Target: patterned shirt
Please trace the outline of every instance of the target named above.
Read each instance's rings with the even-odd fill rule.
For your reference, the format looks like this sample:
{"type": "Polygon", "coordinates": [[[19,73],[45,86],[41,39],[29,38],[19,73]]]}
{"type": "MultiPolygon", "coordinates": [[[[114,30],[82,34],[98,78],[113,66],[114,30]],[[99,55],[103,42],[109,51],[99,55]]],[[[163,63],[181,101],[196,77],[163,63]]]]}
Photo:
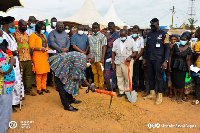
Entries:
{"type": "Polygon", "coordinates": [[[107,45],[107,39],[105,35],[101,33],[99,33],[96,35],[94,34],[90,36],[89,41],[90,49],[90,53],[94,55],[95,57],[95,62],[97,62],[101,61],[102,57],[102,47],[107,45]]]}
{"type": "Polygon", "coordinates": [[[29,46],[28,41],[29,41],[29,37],[27,33],[26,32],[23,34],[17,29],[15,33],[14,32],[14,36],[17,42],[17,47],[18,45],[17,49],[19,53],[19,57],[20,61],[27,61],[31,60],[31,58],[29,46]]]}

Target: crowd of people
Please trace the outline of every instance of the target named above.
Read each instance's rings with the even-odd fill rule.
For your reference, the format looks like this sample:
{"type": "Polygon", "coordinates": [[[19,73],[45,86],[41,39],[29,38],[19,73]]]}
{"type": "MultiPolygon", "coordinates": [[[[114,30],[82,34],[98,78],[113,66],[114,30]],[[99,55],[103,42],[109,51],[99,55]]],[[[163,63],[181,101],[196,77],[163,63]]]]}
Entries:
{"type": "MultiPolygon", "coordinates": [[[[160,105],[163,100],[163,95],[171,98],[171,100],[181,104],[183,100],[187,100],[187,94],[184,93],[186,84],[185,79],[190,79],[192,72],[190,70],[191,63],[200,69],[200,34],[200,29],[197,29],[195,33],[188,31],[183,32],[181,35],[170,35],[159,28],[159,21],[156,17],[150,21],[150,25],[151,29],[145,29],[141,35],[140,28],[136,25],[129,29],[122,29],[118,32],[114,22],[109,22],[107,28],[100,30],[100,24],[94,22],[91,28],[87,25],[78,25],[78,27],[72,27],[68,24],[58,21],[54,16],[51,20],[51,24],[47,26],[43,21],[38,21],[34,16],[30,16],[27,22],[22,19],[18,20],[18,28],[14,24],[15,18],[10,16],[5,17],[0,17],[0,25],[2,25],[0,32],[0,116],[0,132],[3,133],[8,129],[8,125],[11,119],[12,113],[17,111],[15,107],[19,107],[21,98],[25,101],[25,95],[35,96],[51,92],[46,86],[52,86],[55,82],[55,88],[59,93],[62,104],[65,110],[72,111],[79,111],[71,105],[73,103],[78,104],[82,101],[74,99],[72,95],[79,95],[79,88],[86,87],[98,89],[105,89],[109,91],[118,91],[118,98],[125,96],[125,92],[130,88],[129,83],[129,72],[131,80],[131,88],[137,92],[144,91],[142,95],[143,99],[148,99],[155,100],[155,105],[160,105]],[[35,83],[37,94],[31,90],[35,83]],[[127,70],[130,65],[130,71],[127,70]]],[[[192,76],[195,86],[195,94],[196,98],[192,102],[193,106],[199,104],[200,96],[200,78],[198,72],[192,76]]]]}

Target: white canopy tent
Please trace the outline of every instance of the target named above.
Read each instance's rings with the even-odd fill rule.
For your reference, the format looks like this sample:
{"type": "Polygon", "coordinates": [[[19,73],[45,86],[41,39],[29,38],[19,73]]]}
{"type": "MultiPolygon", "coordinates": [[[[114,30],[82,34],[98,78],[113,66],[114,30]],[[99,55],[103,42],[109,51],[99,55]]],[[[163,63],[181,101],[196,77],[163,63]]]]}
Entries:
{"type": "Polygon", "coordinates": [[[104,27],[107,26],[108,22],[101,16],[95,7],[93,1],[91,0],[85,0],[85,2],[78,12],[72,16],[64,19],[60,21],[69,22],[73,22],[85,25],[89,25],[90,26],[95,22],[99,23],[102,26],[100,27],[104,27]]]}
{"type": "Polygon", "coordinates": [[[106,15],[104,16],[104,20],[105,19],[109,22],[114,22],[116,26],[120,27],[121,28],[125,27],[123,26],[127,26],[130,27],[128,25],[121,20],[118,16],[113,4],[112,4],[106,15]]]}

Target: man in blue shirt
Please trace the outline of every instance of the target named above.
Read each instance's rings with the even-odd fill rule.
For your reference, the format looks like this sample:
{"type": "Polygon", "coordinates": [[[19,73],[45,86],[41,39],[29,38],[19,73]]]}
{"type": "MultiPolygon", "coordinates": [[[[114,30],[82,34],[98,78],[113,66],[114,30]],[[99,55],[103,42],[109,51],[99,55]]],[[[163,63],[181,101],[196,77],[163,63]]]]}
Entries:
{"type": "Polygon", "coordinates": [[[28,24],[27,31],[26,31],[29,36],[33,33],[35,32],[36,18],[34,16],[30,16],[28,22],[28,24]]]}
{"type": "MultiPolygon", "coordinates": [[[[71,40],[71,44],[74,50],[84,54],[84,55],[88,55],[87,54],[89,51],[89,39],[87,35],[85,34],[84,33],[84,27],[83,25],[79,25],[77,31],[77,33],[73,35],[72,34],[71,40]]],[[[87,72],[87,68],[85,71],[85,75],[87,78],[88,73],[87,72]]],[[[83,83],[82,85],[84,85],[83,83]]],[[[80,87],[82,87],[81,85],[80,87]]]]}
{"type": "Polygon", "coordinates": [[[86,55],[88,53],[89,49],[89,41],[88,36],[84,34],[84,29],[83,25],[79,25],[78,28],[78,30],[76,34],[72,35],[71,42],[71,44],[74,50],[84,54],[86,55]]]}
{"type": "Polygon", "coordinates": [[[149,80],[150,90],[150,94],[147,96],[143,98],[146,99],[155,99],[156,100],[155,105],[158,105],[162,103],[163,82],[163,71],[167,69],[167,65],[169,58],[170,51],[169,42],[169,35],[165,32],[161,30],[160,29],[159,24],[159,20],[156,18],[155,18],[150,21],[151,25],[151,29],[152,31],[148,34],[147,39],[147,40],[144,52],[144,56],[143,65],[147,67],[149,80]],[[155,80],[157,80],[158,86],[158,93],[157,100],[156,98],[155,93],[155,80]]]}

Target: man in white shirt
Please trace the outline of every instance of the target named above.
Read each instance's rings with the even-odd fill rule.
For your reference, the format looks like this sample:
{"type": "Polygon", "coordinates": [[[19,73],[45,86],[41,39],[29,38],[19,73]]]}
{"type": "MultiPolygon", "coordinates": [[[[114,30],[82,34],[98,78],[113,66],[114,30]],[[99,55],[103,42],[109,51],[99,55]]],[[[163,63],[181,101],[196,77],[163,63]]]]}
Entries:
{"type": "MultiPolygon", "coordinates": [[[[121,31],[120,29],[120,38],[116,39],[113,44],[112,53],[112,62],[114,62],[112,65],[113,70],[116,70],[117,79],[118,89],[119,87],[119,92],[118,97],[122,97],[124,95],[125,91],[125,90],[129,90],[129,85],[128,68],[125,62],[130,62],[130,68],[133,68],[133,64],[134,62],[133,58],[135,58],[138,52],[137,46],[135,45],[133,45],[133,39],[132,39],[129,37],[127,37],[127,31],[126,29],[122,29],[121,31]]],[[[130,76],[132,82],[132,77],[133,69],[130,69],[130,76]]]]}
{"type": "Polygon", "coordinates": [[[57,20],[54,16],[52,19],[51,17],[51,25],[50,25],[46,27],[46,31],[49,33],[57,28],[56,27],[57,20]]]}
{"type": "Polygon", "coordinates": [[[133,75],[133,89],[137,90],[136,91],[136,92],[140,92],[140,91],[145,89],[145,87],[142,81],[144,81],[144,72],[142,68],[142,62],[143,58],[142,56],[144,52],[144,41],[143,37],[140,37],[139,32],[139,26],[135,25],[134,27],[133,25],[133,30],[132,30],[133,32],[132,37],[134,41],[134,45],[136,45],[138,49],[138,55],[134,58],[133,75]]]}

